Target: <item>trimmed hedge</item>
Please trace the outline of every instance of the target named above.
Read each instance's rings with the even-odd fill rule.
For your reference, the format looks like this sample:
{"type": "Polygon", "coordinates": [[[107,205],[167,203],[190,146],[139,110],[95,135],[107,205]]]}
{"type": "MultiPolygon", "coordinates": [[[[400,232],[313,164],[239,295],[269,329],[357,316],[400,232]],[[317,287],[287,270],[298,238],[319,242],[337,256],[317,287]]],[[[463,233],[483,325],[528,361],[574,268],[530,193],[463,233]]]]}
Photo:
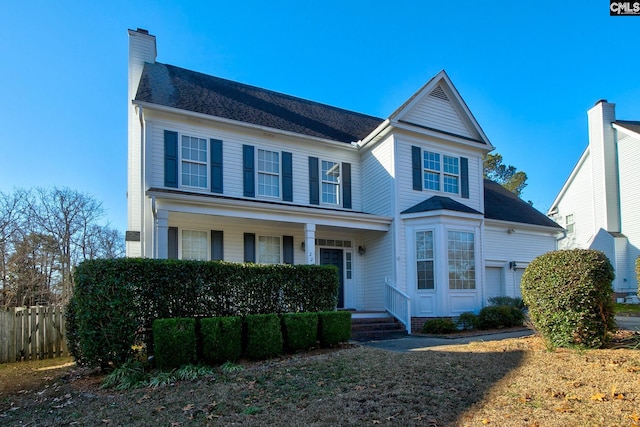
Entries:
{"type": "Polygon", "coordinates": [[[281,316],[283,336],[286,349],[291,352],[308,349],[316,345],[317,341],[318,323],[318,315],[315,313],[288,313],[281,316]]]}
{"type": "Polygon", "coordinates": [[[203,354],[204,362],[211,365],[228,361],[234,362],[241,356],[242,330],[242,318],[234,316],[232,317],[220,317],[200,319],[200,328],[202,340],[203,354]]]}
{"type": "Polygon", "coordinates": [[[351,336],[351,313],[347,311],[326,311],[318,313],[318,337],[322,346],[327,347],[334,346],[341,342],[345,342],[349,340],[351,336]]]}
{"type": "Polygon", "coordinates": [[[169,319],[158,319],[153,322],[153,330],[155,353],[155,362],[157,367],[162,370],[169,370],[195,362],[197,358],[196,320],[191,318],[171,318],[169,319]]]}
{"type": "Polygon", "coordinates": [[[453,320],[449,318],[433,318],[426,321],[423,326],[421,332],[425,334],[448,334],[453,333],[458,331],[457,327],[453,320]]]}
{"type": "Polygon", "coordinates": [[[257,315],[249,315],[245,317],[244,322],[246,333],[245,353],[249,358],[258,359],[265,359],[282,354],[283,350],[283,341],[280,320],[277,314],[261,314],[257,315]]]}
{"type": "Polygon", "coordinates": [[[602,252],[593,250],[576,249],[551,252],[540,256],[532,261],[524,272],[521,283],[521,288],[524,302],[529,308],[529,312],[532,323],[545,340],[550,348],[556,347],[575,346],[590,348],[599,348],[608,341],[609,333],[615,330],[615,325],[611,284],[614,278],[614,271],[610,262],[602,252]]]}
{"type": "MultiPolygon", "coordinates": [[[[636,259],[635,270],[637,277],[637,283],[639,283],[640,284],[640,257],[639,257],[636,259]]],[[[638,295],[640,298],[640,286],[638,288],[638,295]]]]}
{"type": "Polygon", "coordinates": [[[120,365],[133,355],[132,346],[136,344],[146,344],[148,354],[153,354],[153,339],[149,333],[153,320],[161,318],[200,318],[273,313],[325,311],[335,309],[337,303],[338,285],[338,270],[332,266],[300,265],[263,265],[197,261],[124,258],[83,261],[75,270],[75,289],[71,304],[73,315],[67,325],[77,343],[71,343],[79,349],[78,360],[92,366],[120,365]]]}
{"type": "Polygon", "coordinates": [[[524,315],[520,309],[512,305],[493,305],[482,308],[478,316],[478,329],[496,329],[513,327],[518,326],[522,326],[524,321],[524,315]]]}
{"type": "Polygon", "coordinates": [[[478,316],[472,312],[462,312],[456,321],[456,325],[459,329],[466,330],[472,330],[477,328],[479,323],[478,316]]]}

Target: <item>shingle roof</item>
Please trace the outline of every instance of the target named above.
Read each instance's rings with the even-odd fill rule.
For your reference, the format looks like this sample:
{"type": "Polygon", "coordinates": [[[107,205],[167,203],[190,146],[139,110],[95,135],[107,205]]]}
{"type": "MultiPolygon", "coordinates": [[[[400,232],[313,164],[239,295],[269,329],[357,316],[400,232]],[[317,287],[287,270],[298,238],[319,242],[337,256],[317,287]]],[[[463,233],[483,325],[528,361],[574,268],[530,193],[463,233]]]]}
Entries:
{"type": "Polygon", "coordinates": [[[448,197],[438,196],[433,196],[402,212],[402,214],[417,213],[439,210],[445,210],[482,215],[480,212],[473,209],[448,197]]]}
{"type": "MultiPolygon", "coordinates": [[[[561,229],[559,225],[518,197],[497,183],[490,180],[484,179],[484,185],[485,211],[484,216],[485,218],[512,222],[516,223],[536,225],[551,227],[561,229]]],[[[433,196],[425,200],[402,212],[402,214],[427,212],[437,210],[447,210],[466,213],[481,214],[481,213],[471,208],[448,197],[438,196],[433,196]]]]}
{"type": "Polygon", "coordinates": [[[485,218],[499,220],[535,225],[539,225],[561,229],[559,225],[511,192],[495,182],[485,179],[484,186],[485,218]]]}
{"type": "Polygon", "coordinates": [[[145,63],[135,100],[151,103],[233,120],[336,141],[348,143],[361,140],[382,123],[382,119],[338,108],[232,81],[161,63],[145,63]]]}
{"type": "Polygon", "coordinates": [[[618,125],[640,134],[640,121],[631,121],[617,120],[614,122],[618,125]]]}

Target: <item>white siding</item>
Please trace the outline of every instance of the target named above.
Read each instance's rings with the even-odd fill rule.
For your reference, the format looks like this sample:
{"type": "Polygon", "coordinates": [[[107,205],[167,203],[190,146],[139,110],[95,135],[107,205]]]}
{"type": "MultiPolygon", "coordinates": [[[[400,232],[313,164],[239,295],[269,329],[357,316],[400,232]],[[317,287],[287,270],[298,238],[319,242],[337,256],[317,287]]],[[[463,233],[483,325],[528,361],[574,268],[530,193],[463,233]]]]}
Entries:
{"type": "Polygon", "coordinates": [[[594,237],[597,231],[595,226],[592,185],[591,163],[589,159],[589,152],[586,158],[577,171],[577,172],[562,198],[558,204],[558,213],[552,218],[560,225],[565,227],[567,215],[574,215],[574,233],[567,233],[567,237],[559,242],[560,249],[577,248],[587,248],[590,242],[594,237]]]}
{"type": "Polygon", "coordinates": [[[363,281],[359,284],[358,291],[358,304],[357,309],[368,310],[384,310],[384,300],[385,278],[389,278],[393,283],[393,264],[394,260],[393,241],[393,236],[392,232],[385,233],[369,232],[364,234],[363,240],[363,244],[366,249],[366,253],[364,256],[356,255],[357,258],[361,259],[363,268],[363,281]]]}
{"type": "Polygon", "coordinates": [[[479,137],[470,131],[468,125],[449,100],[445,100],[435,96],[427,95],[418,103],[411,108],[402,119],[408,122],[459,135],[471,138],[477,138],[479,137]]]}
{"type": "Polygon", "coordinates": [[[394,181],[395,173],[393,161],[393,151],[394,137],[389,137],[371,149],[365,152],[362,156],[362,174],[365,178],[362,182],[362,190],[363,208],[364,212],[380,215],[391,216],[395,213],[393,211],[394,205],[393,201],[394,193],[394,181]]]}
{"type": "Polygon", "coordinates": [[[505,277],[504,288],[506,296],[519,296],[519,289],[517,289],[518,279],[518,274],[509,268],[509,262],[515,262],[517,271],[523,270],[532,260],[543,254],[556,249],[556,239],[554,235],[533,232],[509,226],[485,225],[484,258],[487,265],[505,267],[505,277]],[[511,234],[508,230],[514,230],[511,234]]]}
{"type": "MultiPolygon", "coordinates": [[[[150,187],[164,187],[164,129],[198,137],[219,139],[223,141],[223,170],[224,196],[243,197],[242,145],[251,145],[258,149],[292,152],[293,166],[293,204],[309,204],[308,157],[312,156],[324,160],[351,163],[352,211],[362,211],[361,186],[361,171],[359,155],[355,149],[338,147],[328,143],[300,141],[287,136],[271,136],[263,133],[217,125],[212,122],[189,120],[181,120],[174,116],[153,112],[148,112],[148,122],[152,122],[152,132],[150,144],[152,152],[151,161],[152,167],[150,187]]],[[[262,198],[266,200],[279,200],[271,198],[262,198]]],[[[204,194],[209,190],[203,190],[204,194]]],[[[188,191],[199,191],[191,189],[188,191]]]]}
{"type": "MultiPolygon", "coordinates": [[[[629,280],[624,286],[632,291],[636,289],[638,285],[635,269],[635,263],[640,254],[640,166],[640,139],[625,136],[619,132],[620,139],[618,143],[618,156],[620,181],[621,231],[629,240],[626,270],[623,275],[629,280]]],[[[623,276],[622,272],[617,272],[617,276],[623,276]]]]}

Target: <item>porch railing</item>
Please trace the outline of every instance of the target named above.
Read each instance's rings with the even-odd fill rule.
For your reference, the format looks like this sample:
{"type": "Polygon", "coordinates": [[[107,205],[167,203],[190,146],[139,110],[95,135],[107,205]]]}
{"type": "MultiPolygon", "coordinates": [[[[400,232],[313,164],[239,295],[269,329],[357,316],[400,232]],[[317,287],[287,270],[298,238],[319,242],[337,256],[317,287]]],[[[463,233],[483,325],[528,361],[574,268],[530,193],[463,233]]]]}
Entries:
{"type": "Polygon", "coordinates": [[[403,323],[408,333],[411,334],[411,323],[410,298],[408,295],[396,288],[394,284],[387,278],[385,278],[385,310],[387,311],[402,323],[403,323]]]}

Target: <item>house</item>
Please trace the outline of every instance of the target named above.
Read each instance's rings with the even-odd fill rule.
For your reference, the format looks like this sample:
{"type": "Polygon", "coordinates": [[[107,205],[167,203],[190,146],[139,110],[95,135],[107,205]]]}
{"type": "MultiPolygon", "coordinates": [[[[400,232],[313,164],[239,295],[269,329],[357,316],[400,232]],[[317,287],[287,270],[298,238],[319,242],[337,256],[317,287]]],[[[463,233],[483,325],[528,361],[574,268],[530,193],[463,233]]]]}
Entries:
{"type": "Polygon", "coordinates": [[[588,112],[588,125],[589,143],[558,194],[548,212],[549,216],[564,226],[568,235],[558,243],[560,248],[587,248],[601,250],[607,255],[615,270],[613,289],[619,298],[638,292],[637,278],[634,269],[636,260],[640,254],[640,167],[640,121],[618,121],[615,116],[615,104],[600,99],[588,112]]]}
{"type": "Polygon", "coordinates": [[[129,30],[129,135],[127,256],[137,257],[196,259],[262,263],[333,264],[339,268],[340,286],[338,308],[391,313],[409,327],[413,318],[415,328],[428,317],[455,316],[467,311],[478,311],[492,295],[519,295],[519,279],[524,267],[536,256],[554,249],[562,228],[541,213],[497,185],[483,180],[483,155],[494,149],[444,70],[436,75],[386,119],[378,118],[157,62],[155,37],[144,30],[129,30]]]}

